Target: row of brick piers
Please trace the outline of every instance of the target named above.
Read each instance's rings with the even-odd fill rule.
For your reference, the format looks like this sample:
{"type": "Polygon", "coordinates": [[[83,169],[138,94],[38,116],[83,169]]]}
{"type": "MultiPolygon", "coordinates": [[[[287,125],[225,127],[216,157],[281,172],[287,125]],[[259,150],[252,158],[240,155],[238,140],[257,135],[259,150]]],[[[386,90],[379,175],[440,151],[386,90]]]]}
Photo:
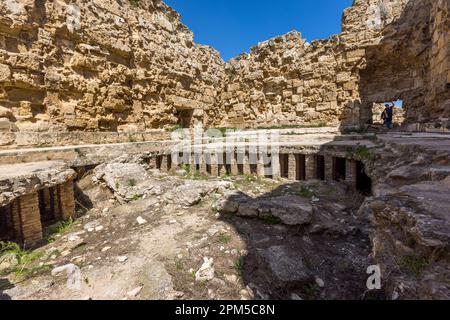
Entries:
{"type": "Polygon", "coordinates": [[[67,220],[75,215],[74,183],[72,179],[62,184],[51,187],[45,187],[37,191],[18,197],[6,206],[0,207],[0,235],[2,240],[7,240],[14,241],[21,244],[25,247],[32,247],[40,243],[44,237],[43,228],[62,220],[67,220]]]}
{"type": "Polygon", "coordinates": [[[223,154],[192,154],[186,157],[186,155],[160,154],[151,157],[149,160],[150,167],[166,172],[178,169],[184,165],[189,165],[190,170],[194,170],[202,175],[216,177],[227,175],[257,175],[275,179],[284,178],[295,181],[320,180],[345,182],[355,189],[365,189],[369,188],[370,178],[365,174],[364,165],[360,161],[330,154],[312,154],[290,153],[266,154],[249,154],[225,153],[223,154]]]}

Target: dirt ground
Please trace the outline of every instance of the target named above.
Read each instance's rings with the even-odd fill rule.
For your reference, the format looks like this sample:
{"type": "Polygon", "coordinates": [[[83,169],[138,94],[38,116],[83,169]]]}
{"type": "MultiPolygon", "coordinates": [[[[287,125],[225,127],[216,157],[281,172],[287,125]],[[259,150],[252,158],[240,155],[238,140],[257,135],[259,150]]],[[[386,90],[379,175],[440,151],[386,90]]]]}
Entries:
{"type": "Polygon", "coordinates": [[[150,192],[129,201],[120,200],[105,184],[93,182],[92,173],[85,175],[77,184],[79,211],[80,217],[52,237],[52,241],[35,250],[37,258],[18,265],[24,272],[3,272],[3,298],[10,299],[218,299],[358,299],[368,298],[365,291],[370,250],[368,231],[364,227],[366,218],[356,215],[363,198],[347,192],[346,187],[338,183],[276,181],[250,176],[226,177],[219,180],[203,177],[169,175],[150,171],[149,176],[153,184],[150,192]],[[313,210],[312,222],[302,225],[285,225],[279,219],[267,218],[260,219],[220,213],[215,204],[231,190],[238,190],[252,199],[269,200],[286,194],[311,202],[313,210]],[[179,201],[185,195],[166,196],[176,188],[192,184],[192,188],[199,186],[219,186],[202,193],[199,199],[188,205],[179,201]],[[206,271],[214,274],[206,280],[198,279],[198,272],[206,258],[213,259],[212,265],[206,271]],[[280,263],[273,264],[274,259],[280,263]]]}

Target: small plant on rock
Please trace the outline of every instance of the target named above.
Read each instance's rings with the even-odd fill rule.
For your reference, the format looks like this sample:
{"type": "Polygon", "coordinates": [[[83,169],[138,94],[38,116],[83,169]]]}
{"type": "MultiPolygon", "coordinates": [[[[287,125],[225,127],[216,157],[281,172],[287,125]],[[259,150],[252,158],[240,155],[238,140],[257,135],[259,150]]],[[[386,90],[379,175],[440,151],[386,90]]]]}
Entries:
{"type": "Polygon", "coordinates": [[[128,186],[130,187],[134,187],[138,184],[137,183],[135,179],[129,179],[128,182],[128,186]]]}
{"type": "Polygon", "coordinates": [[[133,194],[132,201],[137,201],[141,199],[141,195],[137,194],[135,194],[134,196],[133,194]]]}
{"type": "Polygon", "coordinates": [[[308,284],[303,287],[302,290],[306,296],[308,300],[312,300],[317,299],[320,293],[320,288],[317,284],[313,283],[315,284],[308,284]]]}
{"type": "MultiPolygon", "coordinates": [[[[182,129],[182,126],[178,125],[176,125],[172,127],[166,129],[167,132],[174,132],[180,129],[182,129]]],[[[135,1],[138,3],[139,3],[139,0],[134,0],[135,1]]],[[[133,0],[129,0],[132,1],[133,1],[133,0]]]]}
{"type": "Polygon", "coordinates": [[[49,243],[55,242],[57,238],[71,230],[74,226],[76,221],[72,218],[70,218],[65,221],[62,221],[50,227],[47,232],[46,239],[49,243]]]}
{"type": "Polygon", "coordinates": [[[184,268],[183,262],[180,260],[176,260],[175,264],[177,271],[182,271],[184,268]]]}
{"type": "Polygon", "coordinates": [[[10,255],[14,256],[17,261],[16,265],[10,266],[12,267],[3,273],[14,273],[15,277],[20,280],[24,280],[37,273],[48,270],[50,267],[46,265],[37,266],[33,263],[41,258],[46,254],[42,251],[30,251],[22,249],[18,244],[11,242],[0,242],[0,256],[6,255],[10,255]]]}
{"type": "Polygon", "coordinates": [[[420,277],[423,272],[427,267],[429,264],[426,260],[425,258],[417,256],[405,256],[400,259],[399,265],[402,271],[411,275],[413,275],[417,277],[420,277]]]}
{"type": "Polygon", "coordinates": [[[245,258],[246,257],[242,256],[236,261],[235,266],[235,268],[239,274],[240,275],[242,275],[245,267],[245,258]]]}
{"type": "Polygon", "coordinates": [[[368,160],[373,160],[374,158],[374,154],[365,146],[358,146],[357,148],[348,152],[348,157],[357,160],[361,161],[368,160]]]}
{"type": "Polygon", "coordinates": [[[282,221],[281,219],[272,215],[267,215],[262,218],[262,219],[265,224],[270,225],[276,225],[281,223],[282,221]]]}
{"type": "Polygon", "coordinates": [[[230,235],[229,235],[222,233],[220,234],[219,234],[218,238],[220,243],[225,244],[229,244],[231,241],[232,240],[230,235]]]}
{"type": "Polygon", "coordinates": [[[315,192],[310,189],[306,187],[302,187],[301,191],[297,194],[301,197],[304,198],[311,198],[315,196],[315,192]]]}
{"type": "Polygon", "coordinates": [[[140,0],[129,0],[131,5],[134,7],[138,7],[140,3],[140,0]]]}
{"type": "Polygon", "coordinates": [[[182,164],[180,168],[180,169],[185,171],[188,174],[192,173],[191,172],[191,166],[188,164],[182,164]]]}

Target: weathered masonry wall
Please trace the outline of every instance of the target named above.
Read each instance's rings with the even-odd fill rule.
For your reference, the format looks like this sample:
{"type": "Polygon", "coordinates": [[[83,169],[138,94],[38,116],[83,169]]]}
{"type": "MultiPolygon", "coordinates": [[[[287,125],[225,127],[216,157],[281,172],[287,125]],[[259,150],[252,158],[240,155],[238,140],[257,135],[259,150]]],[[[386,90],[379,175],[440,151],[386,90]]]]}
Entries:
{"type": "Polygon", "coordinates": [[[163,141],[170,140],[170,132],[163,130],[153,130],[149,132],[130,132],[126,133],[116,132],[87,132],[83,131],[67,132],[36,132],[22,131],[16,132],[0,133],[0,150],[24,148],[41,148],[53,146],[71,146],[97,144],[108,144],[129,143],[159,141],[163,141]]]}
{"type": "MultiPolygon", "coordinates": [[[[430,66],[430,79],[427,97],[427,103],[434,107],[431,113],[441,114],[441,120],[450,119],[450,2],[445,0],[433,1],[433,5],[431,17],[431,26],[432,44],[430,66]]],[[[446,128],[450,130],[450,122],[446,128]]]]}
{"type": "Polygon", "coordinates": [[[208,47],[194,44],[192,32],[180,23],[178,14],[159,0],[140,0],[138,6],[134,6],[127,0],[59,1],[7,0],[0,3],[0,131],[95,131],[132,132],[178,125],[190,126],[197,122],[209,122],[208,110],[214,105],[216,92],[223,75],[223,62],[216,51],[208,47]]]}
{"type": "Polygon", "coordinates": [[[227,65],[228,82],[221,95],[225,110],[223,122],[239,126],[308,125],[314,124],[345,125],[360,125],[361,99],[360,72],[366,68],[366,48],[376,45],[381,41],[383,28],[400,17],[407,1],[355,1],[352,7],[345,11],[343,19],[343,32],[326,40],[307,43],[297,31],[264,42],[253,48],[249,54],[244,54],[231,61],[227,65]]]}
{"type": "Polygon", "coordinates": [[[297,31],[264,42],[253,48],[249,54],[243,54],[227,64],[227,82],[221,96],[225,111],[222,125],[228,124],[247,127],[255,126],[328,124],[345,126],[371,124],[373,120],[373,104],[400,99],[404,100],[407,124],[427,123],[432,126],[440,126],[448,120],[449,74],[449,1],[416,0],[412,1],[403,0],[389,1],[361,0],[353,2],[353,6],[344,12],[342,33],[326,40],[307,43],[297,31]]]}
{"type": "Polygon", "coordinates": [[[189,127],[199,123],[209,126],[232,127],[268,127],[288,125],[330,125],[342,127],[368,124],[373,121],[373,104],[398,99],[404,100],[407,124],[416,129],[447,129],[450,116],[449,89],[450,77],[449,4],[447,0],[357,0],[343,13],[342,32],[327,39],[309,43],[296,31],[258,44],[250,52],[224,63],[217,52],[208,47],[194,44],[192,33],[180,21],[179,15],[160,0],[141,0],[137,6],[132,6],[128,0],[54,1],[10,0],[0,2],[0,145],[14,146],[23,141],[10,132],[115,132],[134,133],[178,126],[189,127]]]}

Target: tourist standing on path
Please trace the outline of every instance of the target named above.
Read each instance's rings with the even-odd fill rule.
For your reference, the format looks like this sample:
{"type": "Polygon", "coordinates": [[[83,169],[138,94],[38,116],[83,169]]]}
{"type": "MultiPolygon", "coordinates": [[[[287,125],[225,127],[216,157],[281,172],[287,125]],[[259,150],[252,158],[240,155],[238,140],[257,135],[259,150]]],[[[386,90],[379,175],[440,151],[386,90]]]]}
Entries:
{"type": "Polygon", "coordinates": [[[394,111],[393,109],[395,105],[392,101],[392,105],[386,104],[385,105],[385,109],[382,114],[381,117],[383,121],[383,125],[389,129],[392,129],[393,127],[393,115],[394,111]]]}

